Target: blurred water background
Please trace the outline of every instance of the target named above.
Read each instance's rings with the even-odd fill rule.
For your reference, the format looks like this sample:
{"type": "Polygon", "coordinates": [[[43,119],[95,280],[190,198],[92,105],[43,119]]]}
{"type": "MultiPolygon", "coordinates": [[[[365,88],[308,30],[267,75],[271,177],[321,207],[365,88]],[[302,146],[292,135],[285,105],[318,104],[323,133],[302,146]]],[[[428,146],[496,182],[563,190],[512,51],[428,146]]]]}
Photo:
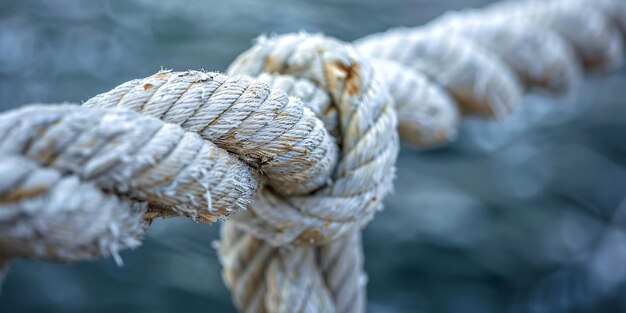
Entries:
{"type": "MultiPolygon", "coordinates": [[[[464,123],[459,142],[446,148],[426,152],[404,147],[399,159],[395,193],[386,199],[386,210],[377,216],[364,233],[370,312],[438,312],[447,313],[534,312],[626,312],[626,106],[626,70],[604,77],[590,77],[573,96],[556,101],[530,96],[515,116],[501,123],[469,120],[464,123]]],[[[258,33],[283,33],[297,31],[322,32],[348,41],[398,25],[420,25],[450,9],[477,6],[490,2],[485,0],[285,0],[263,1],[254,0],[206,1],[110,0],[92,1],[70,0],[0,0],[0,111],[35,102],[80,102],[130,79],[148,76],[163,68],[179,70],[196,69],[224,71],[237,54],[247,49],[258,33]]],[[[182,218],[156,221],[141,249],[121,253],[126,264],[119,269],[111,259],[70,265],[18,260],[4,284],[0,301],[0,312],[234,312],[229,295],[222,282],[216,253],[209,243],[218,238],[218,225],[201,225],[182,218]]]]}

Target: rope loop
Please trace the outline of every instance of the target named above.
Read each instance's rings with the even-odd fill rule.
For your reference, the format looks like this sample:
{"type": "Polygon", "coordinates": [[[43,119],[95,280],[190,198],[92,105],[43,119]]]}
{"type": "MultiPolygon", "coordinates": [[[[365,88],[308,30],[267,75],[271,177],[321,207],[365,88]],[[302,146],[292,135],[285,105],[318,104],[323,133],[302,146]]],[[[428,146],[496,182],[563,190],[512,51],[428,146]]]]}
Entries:
{"type": "Polygon", "coordinates": [[[295,80],[307,80],[327,93],[332,104],[324,108],[313,109],[314,112],[323,112],[322,120],[329,120],[323,116],[336,116],[337,121],[330,121],[329,132],[338,134],[337,141],[340,145],[341,155],[331,180],[326,186],[306,196],[283,197],[272,189],[262,189],[250,207],[251,214],[236,215],[233,220],[242,228],[276,246],[286,245],[291,243],[317,245],[327,243],[350,231],[364,226],[381,207],[384,196],[390,192],[395,169],[394,164],[399,150],[396,113],[388,91],[367,61],[359,55],[350,45],[318,34],[299,33],[279,36],[259,38],[253,47],[238,57],[229,68],[228,74],[244,74],[256,76],[266,73],[291,77],[295,80]]]}

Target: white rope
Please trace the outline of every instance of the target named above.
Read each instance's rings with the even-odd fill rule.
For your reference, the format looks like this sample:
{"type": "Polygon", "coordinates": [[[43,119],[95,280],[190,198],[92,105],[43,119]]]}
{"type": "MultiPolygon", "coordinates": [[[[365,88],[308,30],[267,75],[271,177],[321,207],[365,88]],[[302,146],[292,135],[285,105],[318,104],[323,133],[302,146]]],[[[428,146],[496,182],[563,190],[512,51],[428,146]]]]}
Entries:
{"type": "Polygon", "coordinates": [[[257,187],[257,178],[253,171],[236,157],[208,142],[201,139],[198,135],[185,131],[176,125],[164,123],[157,119],[142,116],[128,110],[107,110],[87,109],[71,105],[41,106],[35,105],[9,112],[0,116],[0,153],[23,156],[44,166],[76,175],[83,180],[92,181],[101,188],[130,198],[148,202],[155,208],[162,208],[211,222],[246,206],[257,187]]]}
{"type": "Polygon", "coordinates": [[[255,202],[250,208],[255,214],[243,214],[233,217],[239,226],[276,246],[293,243],[310,244],[326,243],[364,225],[372,218],[374,212],[381,208],[381,200],[390,190],[393,177],[393,166],[398,150],[395,112],[388,94],[379,78],[373,75],[372,69],[348,46],[335,40],[317,35],[295,34],[261,40],[230,66],[229,74],[246,74],[257,76],[264,72],[289,75],[308,80],[326,90],[333,104],[324,110],[337,112],[331,114],[338,119],[330,125],[338,125],[337,129],[329,129],[340,134],[338,139],[342,154],[331,181],[323,188],[308,196],[284,198],[269,189],[261,190],[255,202]]]}
{"type": "Polygon", "coordinates": [[[0,251],[6,255],[62,260],[66,261],[88,259],[111,254],[120,260],[117,252],[124,248],[132,248],[138,246],[143,235],[146,224],[143,219],[146,206],[142,203],[125,200],[105,193],[94,184],[87,182],[75,175],[64,175],[59,170],[41,167],[36,163],[21,157],[2,155],[0,166],[0,176],[4,178],[0,182],[0,251]]]}
{"type": "Polygon", "coordinates": [[[325,131],[322,123],[298,99],[288,98],[286,94],[263,83],[239,76],[230,77],[217,73],[204,73],[195,71],[181,72],[162,71],[148,78],[129,81],[108,92],[97,96],[87,101],[83,106],[104,108],[119,107],[136,111],[144,115],[158,118],[165,122],[179,125],[187,131],[197,133],[204,139],[212,142],[222,148],[236,154],[247,163],[264,174],[270,186],[286,195],[301,195],[317,189],[325,183],[336,163],[337,147],[325,131]]]}
{"type": "Polygon", "coordinates": [[[232,64],[228,73],[252,75],[259,79],[200,72],[160,72],[150,77],[127,82],[86,102],[83,108],[68,105],[28,107],[0,115],[0,174],[7,178],[0,184],[0,259],[18,256],[70,261],[110,254],[116,256],[119,249],[137,246],[146,226],[144,219],[181,213],[208,223],[237,212],[224,226],[219,250],[226,282],[238,307],[245,312],[364,312],[366,287],[360,231],[382,207],[382,199],[391,191],[398,148],[397,128],[405,140],[419,146],[434,146],[454,139],[462,113],[502,118],[516,109],[524,93],[538,88],[558,95],[576,87],[582,70],[608,70],[622,64],[626,3],[615,0],[557,0],[550,2],[533,1],[497,4],[483,10],[449,14],[421,28],[393,30],[361,39],[353,46],[321,35],[291,34],[261,39],[232,64]],[[289,98],[280,88],[299,98],[289,98]]]}
{"type": "Polygon", "coordinates": [[[225,281],[232,291],[235,303],[242,312],[334,312],[334,306],[331,295],[324,285],[324,281],[318,269],[314,247],[273,247],[265,242],[246,233],[231,223],[224,223],[221,233],[222,238],[218,248],[220,252],[220,259],[224,266],[223,274],[225,281]]]}
{"type": "Polygon", "coordinates": [[[230,67],[229,73],[258,76],[265,72],[273,75],[264,75],[261,79],[292,92],[297,91],[309,106],[327,123],[328,130],[339,137],[342,154],[333,182],[318,192],[322,198],[283,199],[263,190],[250,208],[251,214],[238,215],[226,223],[225,228],[239,231],[223,231],[223,239],[219,246],[226,284],[232,289],[235,301],[243,312],[293,312],[293,307],[312,312],[357,312],[364,308],[365,288],[359,231],[380,207],[380,202],[390,189],[394,165],[398,150],[395,113],[387,92],[369,65],[350,46],[326,37],[301,33],[260,39],[255,46],[240,56],[230,67]],[[253,242],[260,252],[251,254],[247,242],[253,242]],[[274,292],[276,282],[282,282],[281,292],[274,292]],[[283,266],[297,262],[291,260],[297,260],[301,266],[283,266]],[[287,288],[286,286],[308,286],[308,288],[287,288]],[[256,261],[259,254],[264,262],[256,261]],[[301,277],[303,270],[307,273],[305,278],[301,277]],[[276,303],[289,305],[276,307],[276,303]],[[309,216],[322,217],[311,220],[309,216]],[[320,249],[314,246],[323,244],[320,249]]]}
{"type": "MultiPolygon", "coordinates": [[[[229,77],[214,73],[189,72],[179,73],[163,71],[146,79],[130,81],[107,93],[99,95],[84,104],[89,109],[72,106],[33,106],[0,115],[0,152],[32,160],[45,167],[76,175],[82,180],[94,182],[99,188],[126,197],[148,202],[152,207],[146,218],[162,215],[183,214],[209,223],[246,207],[258,186],[258,172],[263,173],[268,185],[285,195],[298,194],[317,189],[326,182],[335,164],[337,148],[319,120],[296,99],[290,99],[282,92],[243,77],[229,77]],[[118,107],[130,109],[171,122],[166,124],[154,118],[141,116],[118,107]],[[232,155],[214,144],[237,154],[232,155]],[[108,108],[104,112],[94,107],[108,108]]],[[[81,259],[82,251],[69,252],[61,256],[21,253],[5,249],[1,254],[68,260],[81,259]]],[[[16,181],[6,186],[7,197],[20,187],[16,181]]],[[[32,233],[24,235],[24,240],[46,241],[32,233]]],[[[38,216],[30,216],[23,224],[36,223],[38,216]]],[[[17,224],[16,216],[6,218],[8,224],[17,224]]],[[[86,223],[78,216],[69,223],[86,223]]],[[[17,239],[6,235],[8,241],[14,243],[17,239]]],[[[89,214],[93,207],[86,207],[89,214]]],[[[119,208],[124,213],[128,208],[119,208]]]]}
{"type": "Polygon", "coordinates": [[[398,108],[401,138],[418,146],[436,146],[454,140],[458,123],[453,112],[457,107],[465,114],[505,118],[519,103],[523,92],[539,89],[559,95],[576,88],[582,68],[593,71],[614,69],[623,62],[623,36],[626,32],[621,26],[626,18],[626,3],[619,0],[554,0],[549,1],[512,1],[497,3],[486,8],[448,13],[423,27],[394,29],[383,33],[370,35],[355,42],[359,52],[376,59],[386,59],[386,64],[377,67],[384,77],[398,108]],[[414,90],[431,90],[435,97],[410,96],[414,90]],[[421,72],[433,80],[411,78],[411,84],[406,83],[407,76],[414,76],[413,71],[421,72]],[[443,86],[453,100],[445,102],[440,90],[436,90],[436,84],[443,86]],[[431,123],[424,128],[426,119],[431,123]]]}
{"type": "MultiPolygon", "coordinates": [[[[623,42],[620,37],[606,34],[617,34],[615,25],[609,24],[598,12],[591,22],[603,27],[585,25],[578,12],[588,7],[571,4],[536,4],[518,4],[509,12],[494,7],[481,12],[471,11],[448,15],[422,28],[394,30],[366,37],[355,44],[360,52],[370,56],[378,77],[383,77],[401,113],[399,129],[404,139],[420,146],[438,145],[452,139],[456,133],[460,113],[502,118],[514,111],[525,92],[540,89],[559,95],[578,85],[583,65],[587,70],[604,70],[616,67],[621,63],[623,42]],[[560,30],[562,21],[575,18],[584,32],[607,38],[591,44],[606,48],[581,50],[560,30]]],[[[366,276],[363,271],[360,237],[357,230],[320,247],[300,247],[304,242],[285,239],[285,226],[299,225],[301,219],[288,219],[280,201],[273,202],[255,201],[251,207],[252,215],[239,215],[226,223],[219,248],[226,284],[231,289],[235,303],[243,312],[285,312],[302,311],[325,312],[364,312],[366,276]],[[281,285],[280,292],[275,291],[278,281],[281,285]]],[[[229,69],[230,73],[254,75],[300,98],[326,123],[330,134],[345,135],[333,120],[337,111],[342,125],[341,104],[345,94],[337,98],[336,93],[346,91],[345,83],[329,83],[327,66],[337,59],[345,61],[351,59],[331,47],[341,44],[318,35],[298,34],[259,39],[255,46],[238,57],[229,69]]],[[[343,66],[347,71],[341,77],[362,77],[362,73],[352,73],[349,66],[343,66]]],[[[359,68],[369,67],[364,59],[359,61],[359,68]]],[[[360,105],[369,105],[365,98],[360,105]]]]}

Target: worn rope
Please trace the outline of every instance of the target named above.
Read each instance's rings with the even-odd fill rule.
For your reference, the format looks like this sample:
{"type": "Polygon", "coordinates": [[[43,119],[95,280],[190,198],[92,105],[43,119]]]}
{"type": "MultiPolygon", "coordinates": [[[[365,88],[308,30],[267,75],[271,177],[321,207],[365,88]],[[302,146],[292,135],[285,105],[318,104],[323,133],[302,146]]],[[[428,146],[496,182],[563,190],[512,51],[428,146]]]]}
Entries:
{"type": "Polygon", "coordinates": [[[175,124],[190,132],[198,133],[201,137],[234,154],[259,171],[267,178],[267,183],[282,194],[289,195],[307,194],[325,184],[330,172],[334,169],[337,156],[337,147],[325,130],[322,123],[298,99],[290,98],[283,92],[245,77],[235,76],[231,77],[217,73],[206,73],[194,71],[182,72],[162,71],[148,78],[129,81],[106,93],[101,94],[85,102],[84,107],[110,108],[115,107],[129,109],[145,115],[158,118],[165,122],[175,124]]]}
{"type": "Polygon", "coordinates": [[[582,70],[605,71],[620,65],[623,57],[623,37],[626,33],[626,4],[617,0],[557,0],[549,2],[533,1],[498,4],[479,11],[471,10],[447,15],[421,28],[393,30],[361,39],[353,46],[321,35],[293,34],[261,39],[230,66],[228,74],[248,74],[259,79],[200,72],[160,72],[147,78],[127,82],[86,102],[82,108],[73,105],[33,106],[0,115],[0,174],[7,178],[0,185],[0,260],[18,256],[68,261],[94,258],[138,245],[149,220],[155,216],[184,215],[208,222],[236,213],[224,226],[218,248],[226,282],[238,307],[245,312],[363,312],[365,308],[365,276],[360,231],[382,207],[382,200],[391,189],[398,146],[397,127],[404,139],[422,147],[442,144],[454,138],[462,114],[501,118],[515,110],[524,93],[538,89],[559,95],[576,87],[582,70]]]}
{"type": "Polygon", "coordinates": [[[258,178],[251,168],[228,152],[175,125],[169,124],[125,110],[111,110],[87,109],[72,105],[34,105],[0,115],[0,153],[5,156],[0,168],[6,178],[0,185],[0,225],[0,242],[8,242],[0,246],[0,255],[15,255],[69,261],[82,259],[89,255],[98,256],[95,250],[114,253],[118,250],[114,239],[110,245],[104,229],[98,232],[96,224],[100,223],[117,237],[128,237],[130,242],[118,245],[122,247],[133,247],[143,231],[142,223],[145,206],[137,202],[148,202],[152,212],[147,217],[157,214],[181,214],[210,221],[244,208],[257,188],[258,178]],[[84,239],[68,235],[73,234],[85,234],[84,239]],[[67,237],[63,246],[62,236],[67,237]],[[55,240],[55,231],[60,232],[55,240]],[[100,238],[102,242],[93,241],[100,238]]]}
{"type": "Polygon", "coordinates": [[[624,21],[626,17],[626,3],[618,0],[553,0],[549,1],[512,1],[497,3],[486,8],[447,13],[422,27],[393,29],[386,32],[367,36],[354,42],[359,52],[370,57],[379,74],[383,76],[395,101],[400,119],[400,134],[402,139],[422,147],[441,145],[454,140],[459,123],[459,113],[501,118],[511,113],[519,104],[523,93],[536,90],[559,95],[576,88],[582,69],[593,71],[614,69],[623,63],[624,21]]]}
{"type": "MultiPolygon", "coordinates": [[[[379,105],[381,112],[372,112],[383,116],[373,121],[370,107],[359,108],[358,103],[350,102],[363,92],[356,90],[349,91],[355,94],[345,100],[344,111],[355,116],[354,120],[345,118],[343,132],[352,136],[346,145],[363,152],[349,154],[339,166],[335,165],[336,144],[328,145],[328,136],[323,137],[324,150],[328,156],[316,158],[321,161],[326,161],[327,168],[338,169],[333,181],[328,175],[317,174],[306,176],[311,180],[317,180],[321,177],[329,184],[307,196],[295,195],[283,192],[292,182],[284,186],[272,185],[268,188],[261,190],[250,211],[264,218],[272,224],[253,223],[246,225],[256,234],[279,245],[290,243],[326,242],[362,226],[380,206],[380,200],[390,189],[392,174],[383,181],[378,177],[389,173],[397,153],[397,139],[395,133],[395,117],[384,92],[375,90],[380,83],[375,81],[372,87],[367,86],[372,95],[367,96],[379,105]],[[382,137],[384,144],[379,150],[369,151],[370,145],[380,141],[381,132],[388,138],[382,137]],[[375,127],[374,131],[366,134],[370,127],[375,127]],[[361,182],[361,189],[354,188],[361,182]],[[369,158],[365,151],[373,154],[369,158]]],[[[210,78],[211,83],[217,80],[222,85],[205,87],[195,86],[200,91],[194,91],[186,81],[194,82],[199,79],[181,79],[179,73],[165,78],[159,77],[164,83],[155,84],[152,78],[128,82],[107,93],[95,97],[84,104],[88,107],[122,107],[159,117],[165,121],[175,123],[190,131],[197,131],[202,128],[201,135],[226,149],[233,151],[251,147],[253,140],[230,143],[226,140],[239,139],[242,134],[250,134],[249,139],[258,137],[254,132],[239,128],[231,128],[234,133],[218,137],[207,131],[206,120],[210,121],[224,117],[224,111],[235,117],[242,106],[253,112],[260,112],[259,116],[272,120],[271,113],[279,117],[283,115],[271,110],[255,110],[249,100],[241,96],[248,88],[233,89],[226,82],[225,76],[220,76],[216,79],[210,78]],[[212,112],[212,118],[206,118],[199,128],[196,123],[189,123],[187,116],[171,113],[178,118],[168,118],[171,112],[178,111],[179,107],[212,112]],[[170,89],[180,90],[176,96],[160,97],[145,95],[146,83],[151,89],[160,89],[156,93],[170,94],[170,89]],[[169,110],[167,114],[157,113],[149,107],[165,107],[169,110]],[[231,96],[221,96],[225,93],[231,96]]],[[[311,249],[297,247],[298,257],[286,254],[284,263],[274,263],[272,273],[289,274],[279,269],[294,268],[293,264],[306,260],[308,265],[302,268],[313,274],[318,269],[311,249]]],[[[334,120],[326,124],[330,131],[336,134],[339,130],[339,116],[336,108],[328,106],[300,106],[293,107],[307,113],[310,109],[318,113],[327,112],[326,116],[333,116],[334,120]]],[[[293,307],[282,300],[293,298],[281,293],[285,290],[302,290],[297,288],[283,288],[281,284],[272,292],[274,307],[287,309],[293,307]]],[[[318,276],[301,274],[305,279],[317,284],[313,290],[325,290],[320,288],[323,278],[318,276]]],[[[290,175],[300,175],[304,174],[292,157],[284,160],[292,162],[290,175]]],[[[331,301],[327,292],[310,299],[331,305],[331,301]]],[[[301,305],[310,307],[313,313],[320,308],[320,303],[312,304],[305,300],[301,305]]],[[[255,125],[247,115],[240,115],[244,117],[240,125],[255,125]]],[[[366,84],[355,76],[354,81],[348,80],[343,84],[366,84]]],[[[273,144],[284,137],[274,137],[262,140],[273,144]]],[[[289,281],[293,276],[272,277],[278,280],[289,281]]],[[[258,88],[270,89],[265,85],[256,83],[258,88]]],[[[237,123],[230,117],[223,123],[237,123]]],[[[332,84],[347,77],[333,78],[332,84]]],[[[349,64],[337,63],[333,66],[353,66],[349,64]]],[[[305,152],[306,156],[315,157],[315,153],[305,152]]],[[[351,245],[351,249],[360,249],[360,245],[351,245]]],[[[344,71],[328,75],[345,75],[344,71]]],[[[264,252],[275,250],[270,247],[265,247],[264,252]]],[[[194,71],[191,76],[204,75],[194,71]]],[[[246,289],[254,283],[245,283],[246,289]]],[[[164,76],[168,73],[160,73],[155,76],[164,76]]],[[[271,134],[282,133],[274,130],[271,134]]],[[[245,220],[248,215],[239,217],[245,220]]]]}
{"type": "Polygon", "coordinates": [[[51,168],[45,168],[34,162],[19,156],[2,155],[3,161],[0,165],[0,176],[4,178],[0,183],[0,195],[2,211],[0,218],[0,250],[7,255],[42,258],[57,260],[75,260],[88,259],[103,255],[112,254],[119,259],[116,252],[124,248],[136,247],[141,239],[145,225],[143,217],[146,207],[144,203],[129,201],[104,192],[94,184],[83,180],[75,175],[64,175],[61,171],[51,168]]]}
{"type": "MultiPolygon", "coordinates": [[[[286,196],[316,190],[326,182],[335,165],[337,147],[320,122],[299,100],[287,97],[285,93],[244,77],[227,77],[221,74],[189,71],[180,73],[164,71],[145,79],[131,81],[86,102],[83,109],[73,106],[33,106],[4,114],[0,118],[0,152],[10,155],[19,155],[43,165],[76,175],[85,180],[92,181],[104,190],[129,198],[149,202],[151,209],[146,217],[180,214],[210,222],[244,208],[257,189],[259,172],[267,185],[286,196]],[[145,117],[120,108],[135,110],[152,117],[145,117]],[[153,118],[157,116],[169,124],[153,118]]],[[[18,181],[6,186],[8,191],[19,190],[18,181]]],[[[55,259],[54,255],[27,255],[55,259]]],[[[6,250],[0,254],[14,255],[14,251],[6,250]]],[[[77,217],[72,223],[85,223],[77,217]]],[[[74,260],[75,256],[69,256],[61,260],[74,260]]],[[[32,216],[26,224],[35,222],[32,216]]],[[[12,217],[7,222],[17,223],[12,217]]]]}
{"type": "MultiPolygon", "coordinates": [[[[242,86],[241,81],[233,82],[222,75],[195,72],[181,73],[163,72],[148,78],[129,82],[86,102],[84,106],[105,108],[123,107],[179,125],[189,132],[195,132],[223,148],[236,153],[256,167],[264,166],[273,162],[259,162],[245,153],[260,153],[266,151],[283,153],[285,149],[276,149],[275,146],[296,147],[314,147],[303,151],[301,155],[313,158],[320,154],[313,153],[321,143],[332,143],[316,161],[335,171],[325,176],[319,171],[309,176],[300,167],[286,173],[307,177],[318,188],[307,194],[285,192],[285,188],[293,188],[294,181],[280,185],[272,184],[271,176],[266,187],[260,190],[249,208],[250,214],[236,215],[237,225],[277,246],[292,244],[305,245],[328,243],[346,236],[350,238],[372,218],[374,212],[380,209],[382,198],[390,191],[393,169],[398,150],[395,113],[388,94],[380,81],[372,75],[372,69],[351,49],[342,43],[319,36],[310,48],[293,53],[304,61],[294,66],[302,77],[310,78],[309,91],[313,82],[328,89],[333,100],[333,106],[303,106],[297,99],[289,101],[300,105],[282,113],[254,107],[277,107],[266,103],[271,96],[258,97],[259,89],[270,90],[264,82],[254,82],[254,87],[242,86]],[[330,133],[337,134],[342,156],[334,165],[334,154],[338,149],[317,119],[315,124],[324,136],[315,136],[325,140],[310,141],[303,138],[302,131],[273,130],[264,123],[258,123],[256,115],[268,122],[284,116],[291,117],[293,110],[320,113],[330,133]],[[194,112],[207,112],[200,122],[189,118],[194,112]],[[294,141],[290,145],[281,144],[282,138],[294,141]],[[273,145],[271,149],[261,150],[267,142],[273,145]],[[313,146],[300,143],[315,142],[313,146]],[[295,141],[292,134],[300,135],[295,141]]],[[[287,253],[281,265],[272,265],[275,280],[289,281],[295,274],[283,271],[294,266],[284,266],[306,260],[309,265],[300,269],[319,273],[313,248],[294,248],[298,256],[287,253]]],[[[287,295],[280,289],[272,291],[272,302],[283,308],[287,295]]],[[[306,275],[305,281],[297,284],[323,284],[326,280],[321,276],[306,275]]],[[[349,249],[329,249],[325,255],[331,256],[352,251],[349,249]]],[[[358,253],[362,255],[360,244],[345,244],[358,253]]],[[[325,299],[325,303],[333,303],[330,292],[314,301],[325,299]]],[[[303,307],[318,308],[309,302],[315,299],[301,300],[303,307]]],[[[290,156],[283,159],[298,167],[299,161],[290,156]]],[[[291,165],[283,163],[278,168],[284,173],[291,165]]],[[[282,53],[288,52],[281,46],[272,51],[282,53]]],[[[292,37],[297,41],[310,41],[305,37],[292,37]]],[[[275,249],[269,246],[263,248],[264,254],[275,249]]],[[[277,55],[274,62],[288,62],[277,55]]],[[[281,66],[286,73],[293,69],[287,66],[281,66]]],[[[353,297],[364,299],[361,291],[353,297]]],[[[273,169],[269,167],[261,171],[265,174],[273,169]]],[[[335,287],[340,289],[344,288],[339,281],[335,287]]],[[[361,275],[360,266],[354,273],[361,275]]],[[[270,160],[280,159],[272,155],[270,160]]],[[[289,125],[288,130],[296,127],[289,125]]]]}
{"type": "Polygon", "coordinates": [[[380,207],[383,197],[389,192],[394,173],[393,168],[398,151],[395,112],[386,89],[370,67],[349,45],[320,35],[294,34],[260,40],[255,46],[240,56],[229,68],[229,73],[258,76],[264,73],[277,74],[260,78],[287,90],[300,89],[304,94],[305,103],[324,120],[330,133],[336,135],[341,147],[341,156],[332,184],[319,191],[327,195],[325,201],[282,199],[266,192],[249,207],[250,214],[236,215],[226,223],[222,241],[219,245],[225,280],[232,290],[235,302],[242,311],[250,312],[335,311],[339,309],[346,311],[354,309],[357,302],[364,304],[365,279],[358,260],[362,258],[359,231],[380,207]],[[313,212],[327,219],[319,226],[289,212],[313,212]],[[338,227],[344,231],[330,241],[320,233],[307,231],[311,229],[333,230],[338,227]],[[346,269],[346,258],[356,262],[346,269]],[[285,286],[307,286],[307,288],[286,288],[285,286]],[[295,262],[302,266],[284,266],[295,262]],[[309,240],[302,240],[302,234],[306,234],[309,240]],[[325,90],[326,96],[315,87],[325,90]],[[281,282],[282,286],[275,286],[276,282],[281,282]],[[306,269],[306,278],[301,276],[306,269]]]}
{"type": "MultiPolygon", "coordinates": [[[[461,114],[503,118],[515,110],[524,93],[538,90],[556,95],[568,92],[577,86],[583,69],[590,71],[609,70],[621,65],[623,55],[623,44],[617,20],[608,8],[625,7],[610,1],[603,1],[603,10],[591,7],[588,2],[558,1],[553,3],[528,2],[493,6],[481,11],[467,11],[447,15],[421,28],[393,30],[383,34],[372,35],[355,42],[359,52],[369,56],[376,73],[387,85],[396,103],[400,121],[399,130],[404,139],[420,146],[431,146],[445,143],[455,136],[461,114]],[[594,36],[591,47],[579,47],[578,36],[594,36]],[[589,20],[581,19],[585,12],[591,12],[589,20]]],[[[266,209],[256,202],[251,205],[251,215],[238,215],[225,223],[219,248],[225,282],[232,292],[235,303],[243,312],[364,312],[366,274],[362,270],[363,257],[358,229],[331,243],[319,246],[303,247],[275,240],[272,223],[281,218],[271,214],[278,203],[266,209]]],[[[347,59],[339,52],[331,52],[323,42],[332,41],[317,35],[299,34],[259,39],[255,46],[238,57],[229,69],[229,73],[253,75],[302,99],[325,123],[330,133],[341,138],[343,132],[337,129],[337,117],[341,112],[335,84],[328,84],[327,68],[335,59],[347,59]],[[331,61],[319,55],[332,54],[331,61]]],[[[360,73],[353,75],[349,67],[344,77],[359,77],[360,73]]],[[[367,99],[360,105],[369,105],[367,99]]]]}

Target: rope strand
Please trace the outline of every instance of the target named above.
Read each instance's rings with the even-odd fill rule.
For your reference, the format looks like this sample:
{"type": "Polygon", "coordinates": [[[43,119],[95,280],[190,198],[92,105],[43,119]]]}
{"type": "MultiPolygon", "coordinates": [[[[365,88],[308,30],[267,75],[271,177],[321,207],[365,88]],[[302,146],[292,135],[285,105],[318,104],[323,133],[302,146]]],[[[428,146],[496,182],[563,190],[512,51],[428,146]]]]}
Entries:
{"type": "Polygon", "coordinates": [[[557,96],[576,88],[583,71],[595,72],[613,69],[622,64],[626,34],[626,3],[616,0],[571,0],[535,1],[498,3],[487,8],[447,14],[422,27],[397,29],[365,37],[351,45],[325,36],[302,33],[260,38],[253,47],[237,58],[227,71],[235,76],[193,71],[181,72],[162,71],[144,79],[132,80],[87,101],[83,107],[69,105],[33,106],[0,114],[0,175],[6,178],[0,183],[0,261],[5,262],[14,256],[70,261],[113,255],[119,263],[118,250],[138,246],[150,219],[158,216],[183,215],[208,223],[233,215],[224,225],[219,250],[225,282],[232,292],[235,303],[244,312],[363,312],[365,308],[365,275],[360,231],[381,208],[384,197],[391,192],[399,146],[397,129],[404,140],[421,147],[441,145],[455,139],[463,114],[502,119],[519,107],[523,94],[537,90],[557,96]]]}
{"type": "MultiPolygon", "coordinates": [[[[620,65],[623,57],[623,43],[612,24],[597,10],[591,10],[590,25],[582,17],[589,6],[569,2],[542,4],[537,1],[489,7],[482,11],[468,11],[447,15],[421,28],[408,29],[403,28],[369,36],[354,43],[359,52],[370,57],[371,66],[362,58],[356,71],[351,63],[340,66],[333,64],[351,60],[341,52],[351,48],[318,35],[298,34],[259,39],[254,47],[240,55],[229,68],[229,73],[248,74],[283,88],[291,95],[300,97],[327,125],[329,132],[339,137],[344,151],[354,146],[352,141],[346,142],[346,117],[342,102],[351,96],[347,90],[360,91],[370,78],[368,71],[360,71],[373,66],[376,78],[382,78],[395,102],[400,117],[399,130],[403,139],[419,146],[436,146],[454,139],[459,122],[460,114],[504,118],[516,109],[525,93],[540,90],[556,95],[568,92],[577,85],[583,68],[590,71],[607,70],[620,65]],[[596,37],[589,47],[580,47],[578,31],[596,37]],[[345,80],[356,79],[352,84],[345,80]],[[337,83],[333,78],[342,77],[337,83]]],[[[314,240],[311,247],[289,247],[305,243],[291,240],[297,233],[288,232],[301,222],[301,218],[290,219],[291,212],[278,210],[282,205],[279,201],[269,202],[270,196],[263,196],[266,202],[256,200],[251,207],[253,214],[236,216],[223,226],[231,231],[225,232],[219,250],[224,268],[225,281],[240,309],[247,312],[284,312],[284,307],[276,306],[277,301],[292,308],[301,308],[295,304],[306,303],[309,294],[328,295],[332,300],[332,308],[326,307],[327,301],[317,302],[316,312],[364,312],[365,285],[359,228],[354,228],[340,237],[316,247],[321,242],[314,240]],[[296,258],[303,263],[275,271],[256,266],[259,262],[245,262],[258,256],[254,251],[280,251],[273,253],[263,253],[263,264],[284,263],[284,259],[296,258]],[[303,285],[297,272],[314,268],[308,276],[312,283],[321,276],[325,284],[311,283],[316,289],[286,287],[303,285]],[[242,292],[239,286],[248,285],[249,277],[254,277],[253,292],[242,292]],[[278,295],[270,290],[279,280],[284,288],[278,295]],[[260,250],[254,250],[238,243],[251,241],[260,250]],[[304,255],[315,254],[316,263],[311,265],[304,255]],[[234,264],[233,259],[244,260],[234,264]]],[[[373,104],[366,99],[358,98],[360,107],[373,104]]],[[[373,143],[384,142],[382,137],[373,143]]],[[[358,190],[359,184],[350,187],[358,190]]]]}

